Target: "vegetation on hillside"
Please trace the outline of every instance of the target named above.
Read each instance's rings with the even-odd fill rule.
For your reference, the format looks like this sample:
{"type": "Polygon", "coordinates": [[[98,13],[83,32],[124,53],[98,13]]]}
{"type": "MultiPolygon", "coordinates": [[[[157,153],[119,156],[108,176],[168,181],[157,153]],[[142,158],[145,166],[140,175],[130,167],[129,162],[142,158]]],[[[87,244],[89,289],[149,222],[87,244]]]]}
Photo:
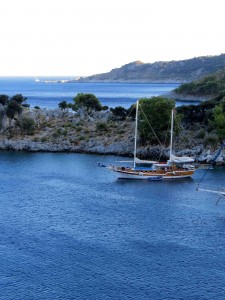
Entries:
{"type": "Polygon", "coordinates": [[[204,146],[210,145],[214,147],[225,140],[225,68],[222,69],[203,78],[183,85],[174,90],[178,94],[187,95],[206,97],[211,99],[203,102],[198,105],[185,105],[175,108],[182,120],[181,124],[184,133],[185,131],[187,136],[183,136],[183,140],[191,141],[190,137],[194,135],[193,144],[204,144],[204,146]]]}
{"type": "Polygon", "coordinates": [[[198,96],[215,96],[219,94],[224,92],[225,94],[225,69],[222,69],[222,70],[207,76],[199,80],[194,81],[189,83],[183,84],[179,87],[175,89],[175,92],[179,94],[189,95],[198,96]]]}
{"type": "Polygon", "coordinates": [[[138,124],[140,140],[142,144],[146,144],[151,143],[156,144],[160,141],[165,143],[169,143],[169,136],[168,134],[171,122],[171,112],[175,107],[175,101],[173,100],[166,99],[162,97],[154,97],[150,98],[144,98],[139,100],[139,111],[138,124]]]}
{"type": "MultiPolygon", "coordinates": [[[[223,130],[225,117],[225,92],[221,90],[214,99],[203,102],[199,105],[182,106],[176,108],[176,113],[174,130],[177,136],[183,134],[183,140],[189,139],[190,146],[192,142],[202,142],[206,144],[215,144],[225,139],[225,130],[223,130]],[[188,133],[191,137],[189,138],[186,133],[186,129],[189,129],[188,133]]],[[[169,145],[169,135],[171,120],[171,110],[175,108],[175,101],[161,97],[154,97],[148,98],[139,99],[140,106],[138,120],[139,138],[141,145],[154,144],[158,144],[159,141],[165,145],[169,145]]],[[[85,108],[90,115],[92,110],[101,110],[104,108],[96,97],[92,97],[88,94],[80,94],[74,98],[75,104],[76,108],[80,107],[85,108]],[[92,105],[88,104],[89,98],[93,100],[92,105]],[[81,101],[76,102],[78,96],[81,101]],[[80,104],[76,107],[76,103],[80,104]],[[85,99],[88,99],[87,103],[85,99]]],[[[126,120],[129,122],[134,122],[136,111],[136,105],[133,105],[127,109],[120,107],[110,108],[114,118],[114,121],[118,122],[126,120]]],[[[97,126],[97,131],[107,131],[107,124],[103,124],[100,122],[97,126]]]]}
{"type": "Polygon", "coordinates": [[[86,93],[78,93],[73,99],[74,103],[68,103],[65,100],[59,103],[58,105],[60,109],[64,110],[68,108],[70,108],[75,111],[76,111],[81,108],[81,109],[85,109],[87,112],[96,111],[106,110],[109,108],[106,106],[102,106],[102,105],[99,100],[94,94],[86,93]]]}
{"type": "MultiPolygon", "coordinates": [[[[74,97],[74,103],[69,103],[62,101],[59,105],[62,111],[61,113],[47,115],[39,109],[29,110],[28,108],[24,109],[26,98],[19,94],[12,97],[5,95],[0,95],[0,124],[7,118],[10,121],[7,130],[3,129],[1,132],[2,136],[17,137],[27,135],[33,135],[35,141],[48,141],[60,143],[65,140],[71,144],[78,143],[82,140],[87,141],[94,138],[100,138],[126,140],[130,134],[133,138],[136,109],[136,104],[127,109],[119,106],[114,108],[109,109],[103,106],[95,95],[91,94],[79,94],[74,97]],[[75,114],[69,114],[69,109],[76,110],[75,114]],[[107,114],[107,118],[103,117],[107,114]]],[[[175,131],[175,142],[178,147],[182,147],[185,142],[190,148],[200,144],[215,146],[225,140],[225,91],[222,90],[211,100],[203,102],[199,105],[193,105],[177,107],[176,112],[174,131],[175,131]]],[[[171,111],[175,106],[175,101],[161,97],[154,97],[140,99],[138,123],[139,141],[143,146],[150,145],[158,145],[159,141],[164,145],[168,146],[171,120],[171,111]]]]}
{"type": "Polygon", "coordinates": [[[16,114],[20,115],[22,113],[22,109],[25,107],[29,107],[29,104],[26,103],[27,98],[23,97],[21,94],[17,94],[11,97],[11,99],[8,95],[2,94],[0,96],[0,103],[3,108],[3,114],[5,111],[5,113],[10,120],[12,120],[15,116],[16,114]]]}
{"type": "Polygon", "coordinates": [[[125,65],[119,68],[112,69],[111,71],[106,73],[94,75],[86,77],[80,78],[80,81],[88,82],[89,81],[97,82],[104,81],[113,82],[111,81],[122,82],[155,82],[153,81],[161,82],[169,82],[173,81],[178,82],[194,80],[200,78],[225,67],[225,54],[214,56],[209,56],[197,57],[190,59],[179,61],[162,61],[151,63],[145,63],[138,61],[133,62],[125,65]]]}

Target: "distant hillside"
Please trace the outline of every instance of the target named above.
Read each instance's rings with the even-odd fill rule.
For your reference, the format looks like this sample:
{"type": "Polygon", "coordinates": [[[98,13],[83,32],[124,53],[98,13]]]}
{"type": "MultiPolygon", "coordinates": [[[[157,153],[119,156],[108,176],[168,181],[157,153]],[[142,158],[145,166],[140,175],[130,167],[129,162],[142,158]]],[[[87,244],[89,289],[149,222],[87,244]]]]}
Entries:
{"type": "Polygon", "coordinates": [[[219,93],[224,92],[225,92],[225,68],[213,73],[212,73],[200,79],[189,83],[183,84],[179,87],[174,90],[177,94],[189,95],[196,96],[201,96],[214,97],[218,96],[219,93]]]}
{"type": "MultiPolygon", "coordinates": [[[[145,83],[158,82],[168,83],[175,82],[183,82],[192,81],[200,78],[218,70],[225,68],[225,54],[215,56],[210,56],[198,57],[190,59],[178,61],[168,61],[170,62],[163,61],[152,63],[145,63],[138,61],[133,62],[125,65],[119,68],[112,69],[110,72],[101,74],[94,75],[86,77],[81,77],[78,82],[141,82],[145,83]]],[[[76,80],[71,82],[77,82],[76,80]]]]}
{"type": "Polygon", "coordinates": [[[173,99],[181,101],[203,101],[213,99],[222,99],[225,95],[225,68],[217,71],[209,74],[200,79],[192,81],[191,82],[182,84],[177,88],[163,95],[164,97],[173,99]]]}

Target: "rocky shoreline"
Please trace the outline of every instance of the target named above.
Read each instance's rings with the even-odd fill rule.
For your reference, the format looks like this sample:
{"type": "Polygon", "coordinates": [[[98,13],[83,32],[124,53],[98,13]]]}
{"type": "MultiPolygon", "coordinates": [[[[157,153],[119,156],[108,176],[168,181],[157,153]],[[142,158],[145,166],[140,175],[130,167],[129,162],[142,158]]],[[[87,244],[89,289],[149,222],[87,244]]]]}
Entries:
{"type": "MultiPolygon", "coordinates": [[[[25,109],[21,115],[17,115],[13,120],[9,120],[5,114],[1,119],[0,142],[0,151],[15,151],[38,152],[53,152],[80,153],[123,156],[132,157],[134,146],[134,122],[130,120],[124,128],[124,121],[116,120],[110,111],[102,112],[94,112],[90,115],[81,109],[75,113],[70,111],[38,109],[25,109]],[[21,122],[26,118],[34,120],[35,128],[33,134],[28,134],[21,129],[21,122]],[[102,130],[100,125],[104,125],[102,130]]],[[[182,137],[174,141],[174,154],[178,156],[190,156],[195,158],[196,162],[201,163],[211,163],[219,149],[219,144],[217,149],[205,148],[202,140],[196,140],[192,130],[183,133],[183,138],[188,136],[188,143],[181,142],[182,137]]],[[[163,161],[169,158],[169,148],[164,148],[149,146],[139,148],[137,153],[139,158],[157,159],[160,155],[163,161]]],[[[217,159],[217,163],[221,165],[225,165],[225,155],[222,151],[220,155],[217,159]]]]}
{"type": "MultiPolygon", "coordinates": [[[[97,140],[96,141],[82,142],[78,145],[71,145],[68,140],[62,143],[46,142],[38,142],[32,141],[26,138],[26,139],[17,140],[13,140],[7,139],[0,140],[0,151],[13,151],[17,152],[21,151],[30,152],[50,152],[54,153],[58,152],[65,153],[83,153],[87,154],[108,155],[112,155],[128,157],[133,157],[133,143],[127,141],[121,142],[117,142],[107,145],[97,140]]],[[[175,155],[180,156],[189,156],[195,158],[196,163],[212,163],[215,157],[219,150],[219,148],[215,150],[205,149],[201,146],[190,149],[179,150],[175,149],[174,150],[175,155]]],[[[155,146],[151,147],[143,147],[137,151],[138,156],[143,158],[147,157],[154,158],[158,156],[162,152],[161,158],[164,160],[168,159],[169,155],[169,148],[161,148],[155,146]]],[[[217,159],[216,162],[217,165],[225,165],[225,154],[221,153],[217,159]]]]}
{"type": "Polygon", "coordinates": [[[207,96],[198,96],[179,94],[173,91],[166,93],[162,95],[161,96],[165,98],[172,99],[177,100],[175,101],[186,102],[202,102],[208,100],[209,100],[213,97],[207,96]]]}

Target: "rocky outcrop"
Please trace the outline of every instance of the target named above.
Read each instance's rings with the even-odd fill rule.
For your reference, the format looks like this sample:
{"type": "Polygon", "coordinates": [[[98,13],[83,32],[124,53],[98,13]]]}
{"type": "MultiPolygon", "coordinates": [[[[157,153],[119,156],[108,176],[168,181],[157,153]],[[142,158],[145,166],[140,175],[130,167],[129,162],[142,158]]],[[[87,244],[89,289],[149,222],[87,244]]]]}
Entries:
{"type": "MultiPolygon", "coordinates": [[[[79,145],[73,146],[70,142],[66,141],[62,143],[46,142],[35,142],[28,139],[16,140],[5,139],[0,141],[0,150],[9,151],[16,151],[39,152],[59,152],[82,153],[108,155],[133,156],[133,142],[127,141],[123,141],[107,144],[107,142],[102,143],[101,141],[95,140],[90,141],[86,142],[82,141],[79,145]]],[[[192,149],[174,150],[174,154],[178,156],[187,156],[195,158],[195,161],[201,163],[212,163],[219,149],[214,150],[207,150],[200,146],[192,149]]],[[[137,151],[138,156],[142,158],[148,157],[152,159],[155,159],[160,156],[162,160],[167,160],[169,157],[169,148],[151,147],[143,147],[137,151]]],[[[220,165],[225,165],[225,153],[222,152],[216,160],[216,163],[220,165]]]]}
{"type": "MultiPolygon", "coordinates": [[[[127,122],[125,129],[122,129],[122,123],[124,126],[124,121],[114,120],[111,112],[94,112],[90,116],[83,110],[79,110],[75,113],[69,111],[53,110],[28,110],[24,111],[22,115],[18,115],[13,121],[6,118],[2,118],[2,127],[0,131],[0,150],[9,151],[47,152],[72,152],[77,153],[108,154],[124,156],[133,156],[134,141],[133,132],[133,121],[127,122]],[[36,125],[35,130],[31,135],[27,134],[21,129],[20,122],[25,116],[33,119],[36,125]],[[106,125],[106,130],[98,130],[98,123],[106,125]]],[[[174,142],[174,154],[178,156],[190,156],[195,158],[199,163],[208,163],[212,162],[218,150],[207,149],[200,143],[196,142],[195,138],[191,137],[191,131],[184,133],[184,135],[189,137],[188,142],[188,146],[181,143],[181,139],[174,142]]],[[[162,161],[168,159],[169,155],[169,149],[156,146],[146,146],[138,149],[138,157],[143,158],[147,157],[155,160],[161,157],[162,161]]],[[[220,155],[217,159],[217,163],[221,164],[225,164],[225,155],[222,151],[220,155]]]]}

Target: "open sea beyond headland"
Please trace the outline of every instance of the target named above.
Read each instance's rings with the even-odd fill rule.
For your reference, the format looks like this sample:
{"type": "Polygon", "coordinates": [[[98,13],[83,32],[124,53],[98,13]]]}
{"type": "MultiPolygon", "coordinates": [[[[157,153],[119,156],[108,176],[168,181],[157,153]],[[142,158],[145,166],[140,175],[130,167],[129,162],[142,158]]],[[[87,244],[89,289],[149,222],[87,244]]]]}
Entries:
{"type": "MultiPolygon", "coordinates": [[[[196,184],[202,179],[202,187],[224,188],[225,173],[223,168],[217,167],[211,170],[197,170],[193,178],[163,181],[116,181],[114,172],[98,167],[98,162],[108,163],[120,159],[119,157],[78,154],[49,153],[0,152],[1,179],[0,190],[0,300],[156,300],[225,300],[225,198],[220,200],[217,206],[218,194],[196,191],[196,184]]],[[[11,96],[20,93],[27,97],[31,107],[38,105],[43,108],[57,108],[60,101],[65,100],[70,101],[79,92],[96,94],[104,105],[128,107],[141,97],[149,97],[169,91],[178,85],[124,84],[64,84],[35,82],[33,78],[0,78],[0,93],[11,96]]]]}
{"type": "MultiPolygon", "coordinates": [[[[117,83],[52,83],[54,82],[47,83],[41,82],[45,80],[52,81],[63,79],[72,79],[70,78],[60,77],[55,78],[49,77],[41,77],[39,82],[36,82],[34,77],[0,77],[0,94],[5,94],[12,96],[19,93],[28,98],[28,102],[31,107],[38,106],[42,108],[54,109],[58,108],[58,103],[64,100],[68,102],[73,102],[73,98],[79,93],[91,93],[97,96],[102,104],[111,107],[121,106],[127,108],[136,102],[139,98],[157,96],[168,92],[180,85],[178,84],[139,84],[117,83]]],[[[183,105],[185,102],[177,102],[177,105],[183,105]]]]}
{"type": "MultiPolygon", "coordinates": [[[[113,172],[97,166],[98,161],[108,162],[119,158],[92,155],[53,153],[14,153],[0,152],[1,173],[0,226],[0,300],[70,300],[74,299],[85,300],[151,300],[168,299],[225,300],[225,203],[223,199],[216,206],[217,195],[196,191],[196,184],[204,174],[205,170],[198,170],[192,179],[171,180],[158,182],[116,181],[113,172]]],[[[204,183],[223,187],[225,177],[224,168],[210,169],[204,178],[204,183]]]]}

